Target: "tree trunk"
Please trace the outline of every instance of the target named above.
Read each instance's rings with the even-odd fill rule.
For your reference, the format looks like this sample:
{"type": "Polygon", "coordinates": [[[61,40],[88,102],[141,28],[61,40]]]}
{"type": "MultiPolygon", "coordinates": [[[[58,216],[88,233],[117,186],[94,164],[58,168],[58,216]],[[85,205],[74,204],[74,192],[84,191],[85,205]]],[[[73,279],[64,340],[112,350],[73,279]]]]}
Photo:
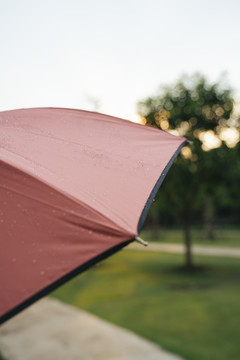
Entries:
{"type": "Polygon", "coordinates": [[[184,237],[186,249],[185,252],[185,265],[186,269],[191,270],[193,267],[192,254],[191,245],[192,241],[191,238],[190,225],[189,221],[185,221],[184,226],[184,237]]]}

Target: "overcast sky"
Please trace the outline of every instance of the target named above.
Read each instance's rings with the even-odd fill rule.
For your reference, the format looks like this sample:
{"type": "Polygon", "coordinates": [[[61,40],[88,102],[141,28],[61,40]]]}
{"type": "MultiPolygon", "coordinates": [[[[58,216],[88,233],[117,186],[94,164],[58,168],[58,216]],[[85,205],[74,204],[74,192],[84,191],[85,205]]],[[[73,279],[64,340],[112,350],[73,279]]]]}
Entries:
{"type": "Polygon", "coordinates": [[[0,0],[0,110],[29,107],[49,106],[79,108],[93,110],[130,119],[136,118],[136,102],[155,93],[159,85],[172,83],[183,73],[189,74],[198,71],[204,74],[212,81],[217,80],[225,70],[228,74],[229,84],[234,88],[236,97],[240,97],[240,0],[217,1],[171,0],[46,0],[0,0]]]}

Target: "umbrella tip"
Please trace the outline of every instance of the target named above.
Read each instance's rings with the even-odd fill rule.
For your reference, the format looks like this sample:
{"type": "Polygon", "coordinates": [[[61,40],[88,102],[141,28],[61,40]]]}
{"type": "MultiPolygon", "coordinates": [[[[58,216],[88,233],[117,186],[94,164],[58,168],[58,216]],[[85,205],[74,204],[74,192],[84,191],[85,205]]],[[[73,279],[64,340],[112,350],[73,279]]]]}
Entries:
{"type": "Polygon", "coordinates": [[[148,245],[148,242],[144,241],[144,240],[137,236],[136,238],[135,236],[135,241],[139,242],[141,245],[146,246],[148,245]]]}

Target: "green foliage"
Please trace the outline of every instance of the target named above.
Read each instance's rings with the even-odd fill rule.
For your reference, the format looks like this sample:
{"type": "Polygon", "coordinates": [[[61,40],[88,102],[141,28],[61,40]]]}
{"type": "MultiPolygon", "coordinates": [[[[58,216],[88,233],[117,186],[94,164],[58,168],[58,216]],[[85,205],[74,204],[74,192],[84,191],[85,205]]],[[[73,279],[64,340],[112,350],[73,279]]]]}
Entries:
{"type": "MultiPolygon", "coordinates": [[[[187,218],[192,218],[198,209],[202,210],[204,203],[204,193],[213,195],[217,192],[226,190],[226,181],[231,181],[232,178],[239,179],[239,150],[226,146],[225,142],[220,139],[222,132],[230,127],[239,130],[240,123],[238,118],[234,123],[231,117],[233,106],[233,100],[230,89],[225,89],[221,83],[209,84],[203,76],[197,74],[191,77],[184,77],[172,87],[165,87],[160,95],[141,101],[138,106],[139,112],[146,120],[147,125],[155,126],[185,137],[193,143],[184,148],[170,172],[161,195],[161,204],[157,204],[161,210],[171,209],[181,222],[187,218]],[[208,149],[205,141],[208,136],[214,142],[208,149]],[[237,162],[238,157],[238,170],[232,165],[237,162]]],[[[225,197],[230,196],[228,202],[232,200],[231,196],[225,192],[225,197]]]]}
{"type": "Polygon", "coordinates": [[[139,113],[145,118],[147,125],[158,127],[177,135],[184,136],[193,143],[184,147],[170,170],[162,187],[157,196],[150,215],[157,212],[162,223],[170,221],[182,225],[185,230],[185,240],[190,248],[190,237],[189,226],[200,217],[209,230],[215,214],[226,216],[230,212],[234,220],[234,212],[240,210],[239,200],[240,166],[239,156],[240,152],[239,143],[237,146],[237,139],[239,135],[240,119],[233,115],[234,100],[230,89],[226,89],[221,82],[210,85],[203,76],[197,74],[191,77],[184,77],[173,86],[163,88],[161,93],[154,97],[146,99],[138,104],[139,113]],[[232,138],[225,136],[229,130],[234,133],[232,138]]]}
{"type": "Polygon", "coordinates": [[[240,314],[239,301],[239,281],[240,271],[238,259],[232,259],[201,257],[196,257],[196,262],[203,264],[203,270],[192,273],[188,273],[173,269],[182,263],[182,257],[178,255],[168,255],[159,253],[129,250],[124,250],[71,281],[54,292],[54,296],[69,303],[89,311],[114,323],[129,329],[157,343],[161,346],[182,356],[188,360],[224,360],[228,359],[235,360],[239,359],[239,323],[238,319],[240,314]]]}
{"type": "Polygon", "coordinates": [[[193,134],[194,130],[202,129],[203,130],[215,130],[220,123],[224,124],[224,120],[228,120],[233,108],[233,100],[230,89],[223,89],[221,83],[212,84],[208,84],[206,79],[198,73],[191,77],[184,76],[173,86],[164,87],[162,93],[155,97],[149,98],[139,103],[139,113],[146,118],[147,124],[160,127],[165,115],[169,119],[170,129],[180,128],[187,124],[182,124],[185,120],[190,126],[186,128],[185,134],[190,140],[195,140],[196,136],[193,134]]]}

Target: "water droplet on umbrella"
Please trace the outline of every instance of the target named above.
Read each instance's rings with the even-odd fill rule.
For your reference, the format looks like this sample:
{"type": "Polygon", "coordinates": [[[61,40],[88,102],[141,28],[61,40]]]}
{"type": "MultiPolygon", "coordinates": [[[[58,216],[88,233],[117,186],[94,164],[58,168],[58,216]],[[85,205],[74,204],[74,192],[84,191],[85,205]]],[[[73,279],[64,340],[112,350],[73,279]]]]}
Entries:
{"type": "Polygon", "coordinates": [[[42,277],[45,273],[45,271],[41,271],[40,274],[42,277]]]}

